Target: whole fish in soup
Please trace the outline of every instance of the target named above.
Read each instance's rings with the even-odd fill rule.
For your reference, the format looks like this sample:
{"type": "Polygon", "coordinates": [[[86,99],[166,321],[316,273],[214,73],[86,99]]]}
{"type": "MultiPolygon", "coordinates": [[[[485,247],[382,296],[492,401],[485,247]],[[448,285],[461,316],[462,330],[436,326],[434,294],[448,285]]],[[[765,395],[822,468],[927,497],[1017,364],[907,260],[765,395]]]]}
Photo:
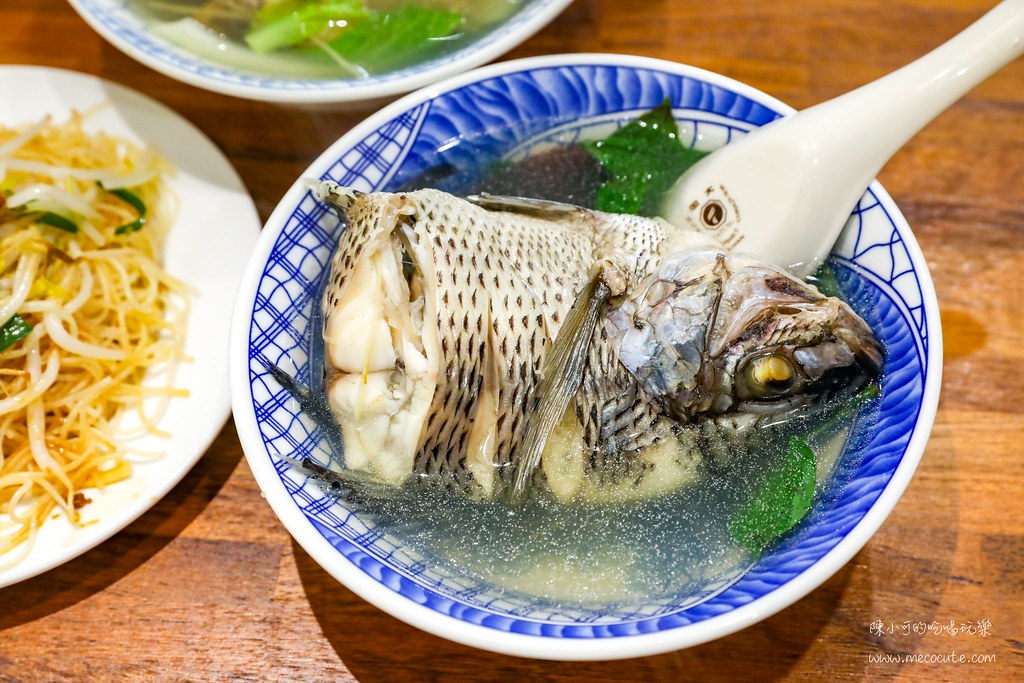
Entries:
{"type": "Polygon", "coordinates": [[[605,213],[552,202],[480,196],[466,200],[435,190],[363,194],[325,181],[316,187],[317,196],[335,206],[345,221],[322,302],[327,399],[342,434],[344,468],[365,480],[396,487],[426,481],[462,491],[477,499],[520,502],[536,495],[591,503],[649,498],[693,483],[704,466],[720,466],[794,416],[857,390],[879,375],[884,351],[866,323],[843,300],[827,296],[775,266],[726,252],[719,244],[658,219],[605,213]]]}

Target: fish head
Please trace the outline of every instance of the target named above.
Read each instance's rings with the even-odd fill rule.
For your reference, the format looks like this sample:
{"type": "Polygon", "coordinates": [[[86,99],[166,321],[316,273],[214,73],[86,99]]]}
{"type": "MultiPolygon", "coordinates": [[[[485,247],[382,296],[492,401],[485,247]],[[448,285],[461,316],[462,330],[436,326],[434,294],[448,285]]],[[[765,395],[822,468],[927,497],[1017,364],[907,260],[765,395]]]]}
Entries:
{"type": "Polygon", "coordinates": [[[779,413],[855,391],[880,375],[884,349],[867,324],[840,298],[823,296],[818,290],[770,264],[711,250],[672,254],[631,295],[608,311],[609,336],[617,346],[619,359],[649,393],[663,402],[671,415],[684,422],[703,414],[750,413],[779,413]]]}

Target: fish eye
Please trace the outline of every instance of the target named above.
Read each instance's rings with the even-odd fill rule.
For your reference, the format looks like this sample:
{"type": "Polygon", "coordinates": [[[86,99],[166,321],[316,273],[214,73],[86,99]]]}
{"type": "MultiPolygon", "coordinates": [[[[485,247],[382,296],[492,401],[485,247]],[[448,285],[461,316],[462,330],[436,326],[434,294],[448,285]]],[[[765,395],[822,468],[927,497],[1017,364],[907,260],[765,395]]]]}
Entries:
{"type": "Polygon", "coordinates": [[[789,359],[781,355],[766,355],[755,358],[747,364],[745,371],[746,387],[753,396],[761,398],[770,398],[782,396],[788,392],[793,386],[796,374],[793,364],[789,359]]]}

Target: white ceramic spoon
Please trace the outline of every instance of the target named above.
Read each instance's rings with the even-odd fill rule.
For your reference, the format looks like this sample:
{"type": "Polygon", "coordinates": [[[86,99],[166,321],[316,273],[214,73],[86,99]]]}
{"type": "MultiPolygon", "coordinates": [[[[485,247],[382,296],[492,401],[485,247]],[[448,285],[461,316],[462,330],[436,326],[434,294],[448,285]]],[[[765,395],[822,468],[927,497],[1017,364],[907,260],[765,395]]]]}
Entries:
{"type": "Polygon", "coordinates": [[[988,76],[1024,52],[1024,0],[1005,0],[961,33],[918,60],[882,78],[846,94],[768,124],[706,157],[680,178],[668,194],[663,214],[666,219],[679,226],[689,225],[714,236],[732,251],[745,252],[789,268],[796,274],[804,277],[826,258],[861,195],[888,159],[927,123],[988,76]]]}

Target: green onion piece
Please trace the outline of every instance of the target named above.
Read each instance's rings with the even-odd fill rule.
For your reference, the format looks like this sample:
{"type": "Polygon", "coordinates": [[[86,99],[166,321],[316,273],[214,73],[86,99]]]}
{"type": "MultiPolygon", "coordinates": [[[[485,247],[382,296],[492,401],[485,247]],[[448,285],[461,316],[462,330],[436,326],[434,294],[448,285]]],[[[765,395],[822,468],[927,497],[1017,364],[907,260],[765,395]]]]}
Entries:
{"type": "Polygon", "coordinates": [[[33,327],[24,320],[20,315],[16,313],[0,327],[0,351],[5,350],[26,336],[32,331],[33,327]]]}
{"type": "Polygon", "coordinates": [[[35,221],[39,223],[65,231],[71,233],[76,233],[78,230],[78,225],[71,220],[59,214],[51,212],[43,212],[35,215],[35,221]]]}
{"type": "Polygon", "coordinates": [[[265,53],[303,43],[334,27],[345,27],[349,21],[365,18],[369,15],[361,0],[338,0],[325,2],[321,0],[302,1],[267,4],[257,15],[251,28],[244,38],[247,45],[256,53],[265,53]]]}
{"type": "Polygon", "coordinates": [[[138,215],[137,219],[117,227],[115,230],[115,235],[122,235],[138,231],[146,224],[147,205],[134,193],[124,188],[108,189],[104,188],[100,182],[96,184],[106,191],[116,196],[123,201],[131,206],[137,211],[138,215]]]}
{"type": "Polygon", "coordinates": [[[145,217],[147,210],[145,203],[136,195],[127,189],[119,188],[107,191],[116,196],[133,207],[138,212],[140,217],[145,217]]]}
{"type": "Polygon", "coordinates": [[[116,235],[123,235],[139,231],[145,225],[145,218],[140,218],[117,227],[114,231],[116,235]]]}

